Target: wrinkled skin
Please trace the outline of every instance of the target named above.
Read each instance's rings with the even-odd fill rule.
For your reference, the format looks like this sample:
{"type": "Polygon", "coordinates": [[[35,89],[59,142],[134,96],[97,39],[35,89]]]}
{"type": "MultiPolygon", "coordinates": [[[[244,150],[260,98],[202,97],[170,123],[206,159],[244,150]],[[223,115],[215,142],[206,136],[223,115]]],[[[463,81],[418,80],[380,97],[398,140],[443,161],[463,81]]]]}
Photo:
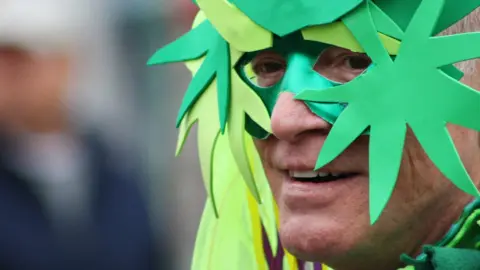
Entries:
{"type": "MultiPolygon", "coordinates": [[[[294,100],[292,93],[281,93],[272,113],[272,136],[265,140],[256,140],[256,145],[261,158],[271,187],[280,210],[280,235],[283,246],[300,259],[311,261],[321,261],[337,270],[383,269],[387,270],[396,269],[402,266],[399,257],[403,252],[412,256],[418,255],[423,244],[433,244],[442,238],[461,213],[465,205],[473,199],[470,195],[463,193],[441,174],[428,158],[411,131],[408,131],[399,177],[393,195],[378,222],[371,226],[369,222],[368,193],[368,136],[361,136],[343,153],[336,159],[325,167],[326,170],[336,172],[356,172],[360,175],[352,179],[320,184],[301,184],[291,181],[287,170],[313,170],[320,150],[332,125],[312,113],[302,101],[294,100]]],[[[476,185],[480,186],[480,138],[477,132],[456,126],[449,126],[450,133],[465,165],[476,185]]],[[[466,75],[462,81],[476,89],[480,89],[480,75],[466,75]]]]}

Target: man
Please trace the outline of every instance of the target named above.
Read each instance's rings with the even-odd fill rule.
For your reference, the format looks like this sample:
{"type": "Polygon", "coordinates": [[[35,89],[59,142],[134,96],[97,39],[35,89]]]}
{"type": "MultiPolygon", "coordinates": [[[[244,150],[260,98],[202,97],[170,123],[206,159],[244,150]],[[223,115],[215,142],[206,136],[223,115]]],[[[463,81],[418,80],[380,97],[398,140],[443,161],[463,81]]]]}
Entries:
{"type": "Polygon", "coordinates": [[[200,159],[210,197],[201,225],[193,263],[193,269],[221,269],[226,257],[252,269],[322,269],[320,263],[337,270],[386,269],[480,269],[480,202],[478,198],[480,183],[480,92],[480,81],[477,73],[479,50],[468,44],[478,39],[479,33],[434,37],[438,34],[444,35],[480,31],[480,1],[461,2],[429,0],[407,1],[271,1],[261,4],[248,0],[229,1],[197,0],[201,11],[191,32],[156,53],[150,60],[151,64],[184,61],[195,74],[179,112],[180,148],[191,125],[198,120],[200,159]],[[268,207],[270,198],[261,181],[265,175],[278,208],[278,228],[281,245],[289,252],[284,255],[282,248],[275,252],[276,240],[271,231],[272,216],[268,207]],[[243,129],[255,140],[255,151],[242,135],[243,129]],[[262,200],[260,206],[251,204],[252,197],[262,200]],[[246,186],[236,186],[239,178],[245,179],[246,186]],[[228,232],[224,227],[244,222],[228,232]],[[248,195],[242,195],[241,190],[248,188],[248,195]],[[186,46],[197,41],[194,49],[186,46]],[[209,251],[199,250],[209,244],[209,251]],[[259,170],[259,158],[264,171],[259,170]]]}
{"type": "Polygon", "coordinates": [[[42,1],[38,3],[16,0],[3,2],[0,20],[0,142],[2,149],[0,158],[0,269],[154,269],[154,248],[145,201],[138,187],[138,178],[135,172],[119,162],[118,155],[113,153],[97,132],[86,129],[73,119],[73,109],[66,105],[67,95],[76,74],[75,69],[81,46],[81,37],[84,33],[82,12],[70,1],[42,1]]]}

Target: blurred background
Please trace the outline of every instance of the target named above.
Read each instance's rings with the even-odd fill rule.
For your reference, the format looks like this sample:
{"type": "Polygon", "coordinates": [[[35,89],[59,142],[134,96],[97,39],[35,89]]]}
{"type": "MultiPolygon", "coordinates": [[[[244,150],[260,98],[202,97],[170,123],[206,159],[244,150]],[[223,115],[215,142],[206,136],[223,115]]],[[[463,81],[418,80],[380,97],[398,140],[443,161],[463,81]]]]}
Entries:
{"type": "Polygon", "coordinates": [[[204,205],[205,193],[200,174],[193,130],[181,156],[174,158],[177,133],[175,119],[184,92],[192,76],[182,64],[147,67],[146,62],[155,51],[189,30],[197,9],[191,0],[39,0],[5,0],[0,2],[0,119],[0,269],[8,270],[53,269],[160,269],[189,270],[197,228],[204,205]]]}

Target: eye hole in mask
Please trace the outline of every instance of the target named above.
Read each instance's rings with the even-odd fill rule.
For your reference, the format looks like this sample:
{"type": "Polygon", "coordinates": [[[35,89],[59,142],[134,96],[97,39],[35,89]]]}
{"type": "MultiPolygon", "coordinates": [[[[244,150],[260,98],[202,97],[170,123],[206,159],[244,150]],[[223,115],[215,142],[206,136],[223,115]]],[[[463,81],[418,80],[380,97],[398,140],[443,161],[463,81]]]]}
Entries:
{"type": "MultiPolygon", "coordinates": [[[[364,72],[372,63],[371,59],[364,53],[357,53],[340,47],[332,46],[322,51],[318,57],[312,69],[322,76],[331,81],[339,83],[347,83],[364,72]]],[[[283,55],[275,51],[268,50],[259,52],[248,62],[243,65],[243,72],[247,77],[250,83],[255,86],[261,88],[266,88],[273,87],[281,81],[286,72],[288,65],[288,59],[283,55]]]]}

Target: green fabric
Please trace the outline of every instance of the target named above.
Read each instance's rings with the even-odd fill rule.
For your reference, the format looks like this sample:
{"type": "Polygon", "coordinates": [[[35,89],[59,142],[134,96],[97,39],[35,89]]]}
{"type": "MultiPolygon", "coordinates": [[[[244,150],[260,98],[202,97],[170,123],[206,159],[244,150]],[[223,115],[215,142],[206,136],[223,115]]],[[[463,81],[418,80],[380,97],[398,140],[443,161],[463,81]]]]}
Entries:
{"type": "Polygon", "coordinates": [[[421,255],[414,259],[404,254],[401,256],[401,260],[409,266],[403,270],[409,269],[422,270],[480,270],[480,199],[478,199],[466,206],[464,211],[459,219],[451,228],[443,239],[433,246],[425,246],[421,255]]]}
{"type": "MultiPolygon", "coordinates": [[[[478,220],[480,217],[478,216],[480,211],[480,199],[477,199],[465,207],[465,209],[460,217],[457,222],[453,224],[451,228],[444,238],[438,242],[435,246],[439,246],[452,247],[459,245],[459,247],[471,248],[475,247],[476,243],[470,243],[470,245],[464,241],[471,237],[472,231],[468,234],[470,237],[465,237],[466,233],[464,232],[471,230],[476,230],[477,237],[480,237],[480,226],[474,226],[475,220],[478,220]],[[458,236],[463,236],[459,241],[458,236]],[[465,239],[462,242],[461,239],[465,239]]],[[[477,242],[480,242],[478,239],[477,242]]]]}
{"type": "MultiPolygon", "coordinates": [[[[331,45],[304,40],[298,32],[283,38],[276,38],[272,50],[284,56],[287,61],[287,69],[282,79],[276,84],[270,87],[263,88],[256,85],[249,79],[242,66],[250,62],[258,52],[250,53],[246,54],[237,67],[238,72],[240,76],[257,94],[261,98],[271,115],[279,95],[283,92],[290,92],[296,95],[305,89],[314,88],[318,90],[329,88],[340,84],[324,77],[312,69],[320,53],[331,45]]],[[[346,105],[335,103],[328,104],[324,103],[305,102],[312,112],[321,117],[330,123],[334,123],[346,105]]],[[[254,121],[246,121],[246,129],[249,134],[259,139],[267,138],[269,134],[258,126],[254,121]]]]}
{"type": "Polygon", "coordinates": [[[425,246],[424,253],[426,256],[421,259],[413,260],[406,258],[402,258],[417,270],[480,270],[480,251],[476,250],[468,249],[446,248],[442,247],[425,246]]]}

